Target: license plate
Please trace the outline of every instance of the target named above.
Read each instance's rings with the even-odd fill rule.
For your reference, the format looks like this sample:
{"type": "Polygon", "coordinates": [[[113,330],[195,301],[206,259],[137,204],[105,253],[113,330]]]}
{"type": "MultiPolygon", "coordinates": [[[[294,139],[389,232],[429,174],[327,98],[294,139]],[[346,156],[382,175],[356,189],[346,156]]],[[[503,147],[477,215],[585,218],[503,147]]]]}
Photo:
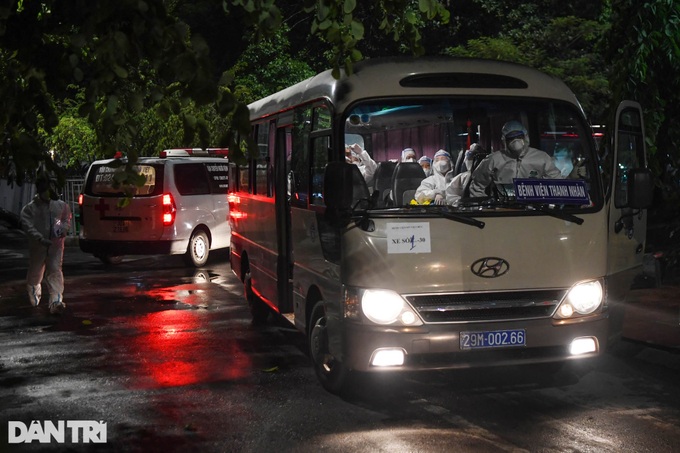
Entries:
{"type": "Polygon", "coordinates": [[[130,223],[132,223],[128,220],[119,220],[114,222],[113,229],[113,233],[128,233],[129,231],[130,223]]]}
{"type": "Polygon", "coordinates": [[[514,329],[512,330],[480,331],[460,332],[460,349],[465,350],[487,348],[512,347],[517,346],[526,346],[526,335],[524,329],[514,329]]]}

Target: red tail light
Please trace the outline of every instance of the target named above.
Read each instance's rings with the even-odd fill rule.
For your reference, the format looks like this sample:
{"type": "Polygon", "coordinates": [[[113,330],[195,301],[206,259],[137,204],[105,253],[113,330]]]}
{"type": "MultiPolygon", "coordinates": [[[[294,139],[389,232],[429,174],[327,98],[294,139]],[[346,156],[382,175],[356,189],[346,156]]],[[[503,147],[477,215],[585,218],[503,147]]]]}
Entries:
{"type": "Polygon", "coordinates": [[[77,219],[80,224],[84,224],[83,212],[83,208],[84,196],[81,192],[78,196],[78,214],[77,219]]]}
{"type": "Polygon", "coordinates": [[[229,220],[245,220],[247,217],[247,213],[240,211],[240,205],[241,199],[236,195],[230,193],[227,197],[229,205],[229,220]]]}
{"type": "Polygon", "coordinates": [[[162,218],[164,226],[170,226],[174,223],[175,219],[176,211],[176,207],[173,198],[171,194],[163,194],[162,198],[163,212],[163,218],[162,218]]]}

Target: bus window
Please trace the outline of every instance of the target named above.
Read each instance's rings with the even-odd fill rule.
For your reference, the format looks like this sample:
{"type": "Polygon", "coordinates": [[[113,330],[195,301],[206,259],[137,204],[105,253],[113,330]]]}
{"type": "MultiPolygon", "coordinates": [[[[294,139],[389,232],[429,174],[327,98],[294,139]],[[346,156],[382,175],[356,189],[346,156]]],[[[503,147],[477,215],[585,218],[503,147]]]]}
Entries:
{"type": "Polygon", "coordinates": [[[323,195],[323,187],[325,167],[329,160],[330,144],[330,137],[326,136],[319,137],[315,137],[312,141],[312,164],[311,175],[312,179],[311,204],[324,206],[323,195]]]}
{"type": "Polygon", "coordinates": [[[247,164],[239,165],[239,169],[238,173],[239,177],[239,190],[250,193],[252,193],[252,189],[250,186],[250,176],[249,161],[247,161],[247,164]]]}
{"type": "Polygon", "coordinates": [[[270,127],[268,123],[264,123],[257,126],[257,138],[258,154],[254,160],[255,166],[255,194],[266,196],[272,196],[272,194],[269,190],[270,185],[269,176],[271,172],[269,170],[271,161],[269,154],[270,150],[269,143],[269,137],[270,127]]]}
{"type": "Polygon", "coordinates": [[[312,109],[308,107],[296,109],[292,131],[292,143],[290,169],[292,175],[291,182],[293,184],[292,191],[291,204],[300,207],[307,207],[307,203],[309,194],[309,137],[311,126],[312,109]]]}
{"type": "MultiPolygon", "coordinates": [[[[402,149],[413,148],[419,157],[424,156],[432,157],[438,150],[446,150],[454,159],[460,152],[469,149],[473,139],[489,152],[502,149],[501,132],[503,125],[510,121],[520,122],[527,130],[530,147],[539,150],[533,155],[540,157],[547,178],[569,177],[575,161],[584,164],[578,175],[591,190],[597,188],[588,184],[594,173],[595,161],[591,134],[575,108],[565,103],[527,99],[482,98],[474,99],[462,98],[417,99],[411,98],[401,101],[370,101],[356,104],[346,116],[344,133],[346,137],[363,136],[371,145],[369,151],[376,162],[400,160],[402,149]]],[[[509,165],[493,175],[493,182],[508,196],[514,196],[513,178],[530,178],[535,176],[527,170],[525,175],[514,173],[509,165]]],[[[581,199],[577,202],[587,209],[592,201],[600,197],[598,193],[587,193],[587,203],[581,199]]]]}
{"type": "Polygon", "coordinates": [[[616,168],[616,178],[618,182],[616,185],[615,204],[617,208],[627,206],[628,202],[627,183],[628,170],[639,167],[644,161],[644,145],[642,142],[643,137],[641,121],[637,110],[631,109],[623,112],[621,117],[618,135],[617,163],[616,168]]]}
{"type": "Polygon", "coordinates": [[[313,131],[326,130],[331,128],[331,116],[330,111],[327,106],[324,104],[315,108],[314,121],[312,129],[313,131]]]}

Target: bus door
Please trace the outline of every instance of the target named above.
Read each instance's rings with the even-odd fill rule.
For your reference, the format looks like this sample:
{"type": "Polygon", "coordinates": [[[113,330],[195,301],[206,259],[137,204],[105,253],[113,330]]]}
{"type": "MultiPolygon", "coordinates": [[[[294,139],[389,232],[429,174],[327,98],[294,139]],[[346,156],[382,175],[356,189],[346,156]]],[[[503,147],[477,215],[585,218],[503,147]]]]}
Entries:
{"type": "Polygon", "coordinates": [[[286,174],[285,180],[288,186],[287,203],[280,203],[282,209],[287,209],[278,217],[286,223],[285,236],[281,235],[280,261],[279,266],[287,266],[279,272],[281,295],[285,294],[279,305],[281,313],[294,313],[295,317],[302,316],[296,323],[302,322],[305,305],[306,291],[312,284],[318,284],[318,274],[322,274],[328,265],[325,252],[322,248],[320,218],[325,210],[323,200],[323,174],[330,155],[330,110],[323,104],[300,106],[295,109],[292,126],[280,129],[282,147],[284,150],[286,174]]]}
{"type": "Polygon", "coordinates": [[[290,174],[292,151],[292,114],[280,118],[276,129],[275,172],[275,196],[277,257],[276,270],[278,311],[283,314],[292,312],[292,283],[293,261],[291,246],[291,203],[292,189],[294,182],[290,178],[290,174]]]}
{"type": "MultiPolygon", "coordinates": [[[[611,198],[609,205],[608,273],[610,280],[608,287],[609,299],[613,301],[624,301],[636,273],[641,272],[646,236],[646,210],[640,206],[649,207],[647,203],[640,203],[640,195],[643,191],[651,204],[651,177],[647,167],[643,119],[640,104],[632,101],[624,101],[618,106],[613,139],[613,155],[611,198]],[[648,187],[636,186],[630,184],[639,180],[639,171],[643,171],[643,182],[649,183],[648,187]]],[[[615,334],[618,326],[622,321],[624,307],[611,307],[615,334]]]]}

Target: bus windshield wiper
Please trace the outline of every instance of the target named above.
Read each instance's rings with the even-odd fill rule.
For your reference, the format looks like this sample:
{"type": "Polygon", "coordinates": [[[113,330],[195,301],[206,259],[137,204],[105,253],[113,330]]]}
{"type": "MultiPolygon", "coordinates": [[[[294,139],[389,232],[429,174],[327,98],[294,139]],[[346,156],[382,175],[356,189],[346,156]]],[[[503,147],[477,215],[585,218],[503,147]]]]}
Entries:
{"type": "Polygon", "coordinates": [[[560,210],[559,211],[544,205],[532,204],[527,204],[523,205],[530,209],[533,209],[559,219],[569,221],[578,225],[584,224],[584,219],[575,215],[568,213],[564,212],[560,210]]]}
{"type": "Polygon", "coordinates": [[[456,214],[452,212],[447,209],[440,208],[433,210],[441,216],[448,219],[470,225],[482,229],[485,227],[485,222],[469,217],[465,215],[456,214]]]}
{"type": "Polygon", "coordinates": [[[545,205],[526,203],[518,203],[513,200],[497,200],[492,197],[480,197],[478,198],[468,198],[464,199],[460,206],[466,208],[501,208],[523,210],[532,209],[556,218],[569,221],[580,225],[584,223],[583,219],[575,215],[551,208],[545,205]]]}

